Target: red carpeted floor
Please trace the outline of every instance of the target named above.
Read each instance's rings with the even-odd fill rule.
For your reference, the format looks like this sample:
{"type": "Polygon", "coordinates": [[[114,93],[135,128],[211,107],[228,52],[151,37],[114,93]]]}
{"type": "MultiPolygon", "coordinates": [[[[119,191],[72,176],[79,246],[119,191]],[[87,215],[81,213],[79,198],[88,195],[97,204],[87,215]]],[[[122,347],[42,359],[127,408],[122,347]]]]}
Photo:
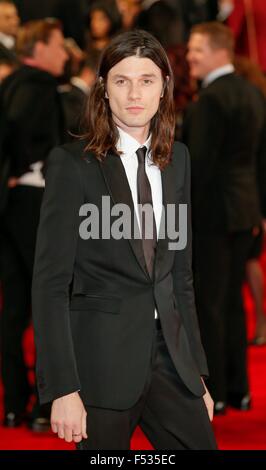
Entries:
{"type": "MultiPolygon", "coordinates": [[[[245,412],[241,412],[229,409],[227,415],[214,418],[214,428],[218,443],[220,449],[229,450],[266,450],[266,347],[250,347],[248,353],[251,389],[253,401],[252,410],[245,412]]],[[[73,445],[68,444],[61,440],[51,433],[43,434],[37,434],[30,431],[25,427],[20,428],[13,430],[8,430],[0,426],[0,450],[39,450],[74,449],[73,445]]],[[[139,450],[150,450],[152,447],[141,430],[137,428],[133,436],[131,445],[132,449],[139,450]]],[[[254,324],[253,313],[253,304],[248,290],[245,286],[244,291],[245,303],[247,312],[248,330],[249,338],[253,333],[254,324]]],[[[29,364],[33,356],[33,343],[32,332],[30,329],[25,336],[25,348],[29,364]]],[[[262,257],[262,263],[266,273],[266,251],[262,257]]]]}

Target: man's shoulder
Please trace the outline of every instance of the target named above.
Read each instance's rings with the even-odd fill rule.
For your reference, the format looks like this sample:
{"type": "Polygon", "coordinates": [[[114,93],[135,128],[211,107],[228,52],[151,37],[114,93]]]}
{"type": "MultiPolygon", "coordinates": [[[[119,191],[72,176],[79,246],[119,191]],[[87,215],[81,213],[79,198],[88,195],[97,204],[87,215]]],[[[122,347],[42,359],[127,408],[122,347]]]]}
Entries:
{"type": "Polygon", "coordinates": [[[215,94],[223,96],[226,91],[230,92],[230,93],[234,94],[235,90],[239,91],[240,90],[251,89],[256,88],[246,78],[236,73],[231,73],[222,76],[213,81],[209,86],[202,90],[202,95],[209,95],[207,94],[213,95],[215,94]]]}
{"type": "Polygon", "coordinates": [[[173,156],[176,160],[176,158],[185,160],[186,159],[188,154],[188,150],[186,145],[180,141],[176,141],[175,139],[173,146],[173,156]]]}
{"type": "Polygon", "coordinates": [[[88,157],[88,152],[86,152],[86,141],[79,139],[72,141],[65,144],[58,145],[52,149],[49,156],[53,161],[58,159],[72,162],[74,161],[78,163],[84,159],[88,157]]]}
{"type": "Polygon", "coordinates": [[[232,73],[221,77],[216,80],[203,90],[203,91],[200,95],[200,100],[206,103],[218,103],[222,108],[226,106],[227,110],[230,103],[241,102],[246,102],[248,101],[258,106],[264,106],[264,98],[262,92],[252,83],[246,78],[236,73],[232,73]]]}
{"type": "Polygon", "coordinates": [[[46,95],[47,90],[52,90],[54,94],[57,89],[57,83],[54,77],[50,74],[46,72],[33,67],[21,66],[7,77],[3,82],[1,89],[3,96],[7,95],[12,94],[13,99],[17,97],[17,93],[24,95],[26,93],[28,97],[30,93],[33,97],[37,92],[39,100],[42,96],[44,101],[47,98],[46,95]]]}
{"type": "Polygon", "coordinates": [[[178,166],[179,169],[179,171],[181,166],[185,166],[187,158],[189,158],[189,153],[186,145],[183,143],[179,141],[174,141],[172,155],[172,161],[173,165],[178,166]]]}
{"type": "Polygon", "coordinates": [[[81,157],[86,153],[85,149],[86,147],[86,143],[84,139],[77,139],[72,142],[61,145],[59,148],[67,153],[71,154],[74,157],[81,157]]]}
{"type": "Polygon", "coordinates": [[[183,142],[176,140],[175,139],[173,146],[173,152],[176,154],[185,154],[187,151],[187,147],[183,142]]]}
{"type": "Polygon", "coordinates": [[[83,139],[78,139],[72,142],[59,145],[53,148],[50,153],[49,158],[50,161],[55,161],[62,162],[62,164],[66,164],[73,165],[73,161],[75,166],[79,166],[84,164],[84,161],[89,163],[97,161],[93,154],[86,150],[87,142],[83,139]]]}

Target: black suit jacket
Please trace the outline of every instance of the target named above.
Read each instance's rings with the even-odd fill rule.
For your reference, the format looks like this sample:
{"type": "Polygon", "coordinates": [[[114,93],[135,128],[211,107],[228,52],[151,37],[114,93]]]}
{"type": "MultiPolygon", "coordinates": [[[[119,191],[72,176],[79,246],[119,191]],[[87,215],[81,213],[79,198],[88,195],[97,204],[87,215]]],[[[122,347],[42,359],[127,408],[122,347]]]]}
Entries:
{"type": "Polygon", "coordinates": [[[218,78],[200,92],[198,101],[192,104],[188,110],[184,122],[183,139],[190,151],[192,166],[192,194],[193,220],[196,230],[212,229],[224,232],[246,230],[260,223],[261,213],[265,211],[266,150],[265,101],[259,90],[252,85],[243,78],[232,73],[218,78]]]}
{"type": "MultiPolygon", "coordinates": [[[[188,229],[188,243],[184,250],[176,251],[168,250],[168,239],[158,241],[155,265],[155,277],[153,282],[146,272],[141,239],[95,239],[83,240],[79,235],[79,226],[82,219],[79,215],[80,206],[85,203],[94,203],[100,210],[102,196],[111,196],[111,206],[115,203],[126,203],[133,211],[134,207],[126,174],[120,158],[110,153],[102,164],[93,155],[83,151],[84,142],[76,142],[54,149],[50,155],[38,234],[32,291],[34,328],[37,351],[37,380],[41,404],[79,389],[84,403],[94,406],[118,409],[126,409],[135,403],[142,392],[150,364],[155,305],[157,307],[166,341],[174,364],[187,387],[197,396],[204,395],[204,389],[200,376],[208,376],[205,354],[202,348],[195,307],[191,262],[191,225],[189,216],[188,229]]],[[[187,150],[183,144],[175,143],[172,163],[162,172],[163,204],[175,204],[178,218],[178,203],[190,204],[190,164],[187,150]]]]}
{"type": "Polygon", "coordinates": [[[51,149],[63,141],[63,136],[65,131],[64,126],[63,110],[59,94],[57,90],[57,81],[51,74],[36,68],[23,65],[5,79],[0,88],[0,114],[1,118],[0,139],[0,161],[4,159],[8,158],[10,162],[10,176],[18,177],[27,172],[30,171],[29,166],[36,161],[45,161],[51,149]]]}

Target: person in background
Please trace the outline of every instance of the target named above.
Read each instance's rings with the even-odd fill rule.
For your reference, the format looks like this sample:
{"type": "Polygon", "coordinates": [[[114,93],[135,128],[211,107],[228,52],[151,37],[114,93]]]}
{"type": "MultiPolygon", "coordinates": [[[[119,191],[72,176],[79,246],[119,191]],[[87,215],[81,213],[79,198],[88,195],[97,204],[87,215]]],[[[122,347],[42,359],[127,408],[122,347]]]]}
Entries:
{"type": "Polygon", "coordinates": [[[3,81],[6,78],[18,68],[19,64],[18,60],[16,58],[13,54],[1,54],[1,46],[0,49],[0,86],[3,81]]]}
{"type": "MultiPolygon", "coordinates": [[[[209,386],[213,394],[216,414],[225,413],[227,405],[243,410],[249,409],[251,405],[246,356],[246,329],[242,295],[242,285],[245,278],[246,263],[253,241],[253,230],[261,224],[262,217],[257,178],[257,164],[261,161],[265,182],[265,107],[264,98],[259,90],[242,77],[236,75],[233,64],[234,42],[231,30],[226,26],[217,22],[210,22],[195,26],[192,30],[188,45],[188,60],[192,77],[202,81],[202,89],[196,102],[191,105],[186,114],[183,137],[191,152],[192,168],[192,201],[195,257],[195,286],[200,325],[210,371],[209,386]]],[[[265,194],[265,183],[261,189],[265,194]]]]}
{"type": "MultiPolygon", "coordinates": [[[[0,0],[0,83],[18,66],[19,62],[16,56],[15,47],[16,36],[17,36],[20,20],[15,4],[12,0],[0,0]]],[[[0,192],[1,195],[1,189],[0,192]]]]}
{"type": "MultiPolygon", "coordinates": [[[[3,307],[1,318],[1,373],[4,390],[4,426],[15,427],[21,425],[28,418],[27,413],[32,393],[32,389],[29,379],[22,346],[23,335],[30,321],[31,309],[31,286],[36,234],[44,185],[43,166],[48,153],[53,146],[62,141],[63,134],[62,112],[59,95],[57,91],[57,77],[62,74],[67,57],[65,50],[61,24],[58,20],[47,19],[27,23],[20,29],[17,39],[17,53],[22,65],[2,83],[0,92],[1,116],[0,141],[0,159],[9,161],[9,192],[6,206],[2,213],[1,228],[2,235],[1,246],[3,307]]],[[[49,411],[40,406],[37,397],[28,423],[32,429],[38,431],[46,430],[49,423],[49,411]]]]}
{"type": "MultiPolygon", "coordinates": [[[[265,193],[261,193],[261,208],[263,216],[263,220],[261,226],[254,229],[253,234],[253,243],[248,258],[246,269],[246,278],[253,298],[255,315],[255,330],[254,335],[250,342],[250,345],[261,346],[266,344],[266,316],[264,306],[264,279],[263,270],[259,259],[263,249],[264,237],[266,230],[266,204],[265,193]]],[[[237,56],[234,61],[236,72],[248,80],[261,90],[265,100],[265,108],[266,106],[266,79],[259,66],[255,64],[247,58],[239,56],[237,56]]],[[[257,175],[258,176],[259,188],[263,188],[265,185],[265,175],[261,164],[266,164],[262,161],[259,161],[257,175]]]]}
{"type": "Polygon", "coordinates": [[[133,29],[135,25],[135,21],[137,17],[141,11],[143,7],[143,2],[140,0],[116,0],[117,6],[122,17],[122,22],[123,30],[127,31],[128,30],[133,29]]]}
{"type": "Polygon", "coordinates": [[[98,62],[93,55],[92,57],[85,57],[80,66],[80,70],[78,74],[70,78],[70,82],[68,86],[65,87],[61,94],[64,113],[66,131],[67,133],[65,140],[66,141],[72,140],[74,135],[76,136],[81,133],[82,120],[82,116],[84,113],[84,108],[88,94],[95,80],[98,62]]]}
{"type": "Polygon", "coordinates": [[[0,44],[5,48],[9,50],[15,50],[15,42],[18,31],[20,20],[16,6],[12,0],[0,0],[0,44]]]}
{"type": "Polygon", "coordinates": [[[163,1],[159,1],[151,2],[146,4],[144,3],[145,8],[138,15],[135,20],[135,27],[146,30],[155,36],[165,48],[182,43],[183,32],[181,19],[174,7],[170,5],[167,1],[163,1]]]}
{"type": "Polygon", "coordinates": [[[109,43],[112,37],[120,31],[122,27],[122,18],[116,4],[115,0],[97,0],[92,5],[90,9],[88,21],[88,29],[86,39],[86,44],[85,49],[88,55],[94,54],[99,59],[102,51],[109,43]]]}

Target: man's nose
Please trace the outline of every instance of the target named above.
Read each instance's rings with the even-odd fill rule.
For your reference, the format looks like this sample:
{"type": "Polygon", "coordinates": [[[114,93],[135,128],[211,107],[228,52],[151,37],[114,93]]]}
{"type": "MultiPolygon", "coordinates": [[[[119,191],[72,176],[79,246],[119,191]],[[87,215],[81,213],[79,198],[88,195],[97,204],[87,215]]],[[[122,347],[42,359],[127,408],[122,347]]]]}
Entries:
{"type": "Polygon", "coordinates": [[[64,48],[62,51],[63,59],[65,62],[69,59],[69,56],[66,50],[64,48]]]}
{"type": "Polygon", "coordinates": [[[128,95],[129,95],[129,99],[133,100],[136,99],[140,98],[141,94],[140,84],[131,84],[129,88],[128,95]]]}

